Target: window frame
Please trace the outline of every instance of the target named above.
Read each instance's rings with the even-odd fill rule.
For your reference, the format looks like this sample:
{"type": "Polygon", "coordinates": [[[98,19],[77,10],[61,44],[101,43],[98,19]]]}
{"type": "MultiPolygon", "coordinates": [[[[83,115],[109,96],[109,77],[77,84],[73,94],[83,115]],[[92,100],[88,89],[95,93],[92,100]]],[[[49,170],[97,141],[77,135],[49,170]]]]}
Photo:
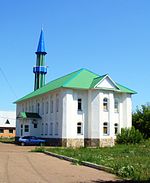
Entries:
{"type": "Polygon", "coordinates": [[[109,127],[108,122],[104,122],[103,125],[103,134],[104,136],[108,136],[109,134],[109,127]]]}
{"type": "Polygon", "coordinates": [[[106,97],[104,97],[103,100],[103,111],[107,112],[109,109],[109,99],[106,97]]]}
{"type": "Polygon", "coordinates": [[[52,114],[54,110],[54,108],[53,110],[54,106],[54,102],[53,99],[51,99],[50,104],[50,110],[52,114]]]}
{"type": "Polygon", "coordinates": [[[118,123],[115,123],[114,126],[114,133],[116,136],[119,132],[118,129],[119,131],[119,127],[118,123]]]}
{"type": "Polygon", "coordinates": [[[25,133],[29,132],[29,126],[30,125],[26,124],[24,126],[24,131],[25,133]]]}
{"type": "Polygon", "coordinates": [[[83,135],[83,123],[81,122],[77,122],[77,135],[83,135]]]}
{"type": "Polygon", "coordinates": [[[51,122],[50,125],[50,130],[49,135],[51,135],[52,137],[53,133],[53,122],[51,122]]]}
{"type": "Polygon", "coordinates": [[[49,108],[49,103],[50,102],[46,101],[46,114],[48,114],[49,108]]]}
{"type": "Polygon", "coordinates": [[[77,109],[78,111],[82,111],[82,98],[78,98],[77,101],[77,109]]]}
{"type": "Polygon", "coordinates": [[[58,126],[58,122],[56,122],[55,125],[55,135],[58,135],[58,129],[59,131],[58,126]]]}
{"type": "Polygon", "coordinates": [[[115,113],[119,113],[119,100],[115,98],[114,101],[114,111],[115,113]],[[117,103],[117,108],[116,106],[117,103]]]}
{"type": "Polygon", "coordinates": [[[4,129],[0,128],[0,134],[3,134],[4,133],[4,129]]]}
{"type": "Polygon", "coordinates": [[[13,129],[9,129],[9,134],[13,134],[14,130],[13,129]]]}

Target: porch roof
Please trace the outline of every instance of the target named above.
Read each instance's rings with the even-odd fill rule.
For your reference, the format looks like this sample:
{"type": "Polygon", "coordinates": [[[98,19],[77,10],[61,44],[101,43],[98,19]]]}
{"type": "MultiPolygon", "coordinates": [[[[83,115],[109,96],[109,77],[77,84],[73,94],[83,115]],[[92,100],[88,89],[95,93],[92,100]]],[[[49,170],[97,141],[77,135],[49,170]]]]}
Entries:
{"type": "Polygon", "coordinates": [[[17,118],[28,119],[38,119],[42,117],[37,113],[29,112],[20,112],[18,116],[17,117],[17,118]]]}

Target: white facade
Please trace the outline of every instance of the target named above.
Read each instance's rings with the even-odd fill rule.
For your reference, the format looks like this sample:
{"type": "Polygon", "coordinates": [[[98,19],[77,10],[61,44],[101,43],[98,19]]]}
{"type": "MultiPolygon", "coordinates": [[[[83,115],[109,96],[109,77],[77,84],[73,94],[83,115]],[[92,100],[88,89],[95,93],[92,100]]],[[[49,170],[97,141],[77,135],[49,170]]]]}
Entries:
{"type": "Polygon", "coordinates": [[[93,89],[83,90],[85,89],[73,89],[61,88],[54,91],[49,92],[17,103],[17,117],[20,112],[27,112],[38,113],[41,117],[41,119],[17,119],[16,134],[17,137],[29,135],[33,135],[51,140],[56,140],[65,141],[65,146],[83,146],[86,144],[90,146],[98,146],[113,145],[116,134],[120,132],[122,128],[128,127],[127,128],[131,127],[132,104],[131,99],[131,94],[123,93],[111,90],[116,87],[114,83],[110,80],[106,78],[107,79],[100,83],[93,89]]]}

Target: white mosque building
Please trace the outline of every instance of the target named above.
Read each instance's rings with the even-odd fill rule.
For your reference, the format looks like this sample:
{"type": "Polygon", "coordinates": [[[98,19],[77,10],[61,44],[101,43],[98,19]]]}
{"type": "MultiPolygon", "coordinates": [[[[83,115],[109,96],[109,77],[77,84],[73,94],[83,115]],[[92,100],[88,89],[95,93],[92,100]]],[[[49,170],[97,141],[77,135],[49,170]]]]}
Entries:
{"type": "Polygon", "coordinates": [[[75,147],[84,146],[113,146],[116,136],[121,130],[121,128],[131,127],[132,115],[132,103],[131,96],[137,92],[117,83],[107,74],[102,76],[85,69],[81,69],[56,79],[45,84],[45,76],[47,72],[47,67],[46,69],[44,58],[46,54],[45,49],[43,32],[42,30],[36,54],[37,56],[36,65],[33,69],[35,77],[34,91],[15,102],[17,104],[16,113],[17,117],[16,126],[16,137],[32,135],[46,139],[49,145],[62,146],[71,146],[75,147]]]}

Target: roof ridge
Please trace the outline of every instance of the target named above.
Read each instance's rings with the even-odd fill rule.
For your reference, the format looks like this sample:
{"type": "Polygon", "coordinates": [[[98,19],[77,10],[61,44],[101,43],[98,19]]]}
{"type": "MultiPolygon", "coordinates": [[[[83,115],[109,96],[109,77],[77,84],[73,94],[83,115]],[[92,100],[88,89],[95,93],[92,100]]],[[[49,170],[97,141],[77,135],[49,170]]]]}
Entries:
{"type": "Polygon", "coordinates": [[[77,76],[84,70],[86,69],[80,68],[82,69],[78,70],[78,72],[73,76],[66,81],[63,85],[64,86],[65,86],[72,80],[77,76]]]}
{"type": "MultiPolygon", "coordinates": [[[[62,78],[70,75],[83,69],[78,69],[80,70],[77,70],[62,76],[57,78],[57,79],[52,80],[44,85],[44,86],[36,90],[36,91],[42,88],[43,88],[52,82],[56,81],[62,78]]],[[[35,92],[34,90],[33,92],[35,92]]]]}

